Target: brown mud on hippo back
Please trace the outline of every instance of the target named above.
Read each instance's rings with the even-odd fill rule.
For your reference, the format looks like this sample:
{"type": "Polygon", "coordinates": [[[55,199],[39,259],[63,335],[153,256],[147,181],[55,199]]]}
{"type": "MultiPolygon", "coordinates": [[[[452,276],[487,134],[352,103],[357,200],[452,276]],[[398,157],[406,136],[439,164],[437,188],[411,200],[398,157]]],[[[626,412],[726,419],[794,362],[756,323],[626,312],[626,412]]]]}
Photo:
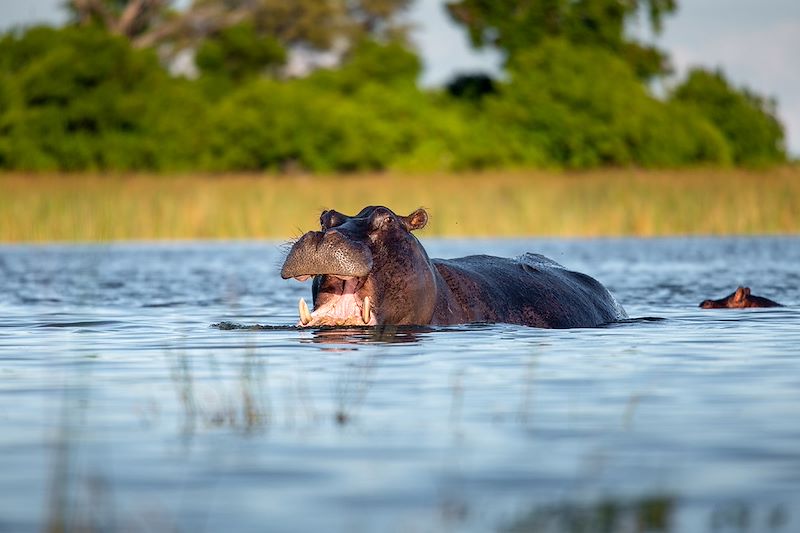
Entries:
{"type": "Polygon", "coordinates": [[[707,299],[698,306],[705,309],[728,308],[759,308],[782,307],[782,305],[767,298],[754,295],[752,295],[749,287],[744,287],[740,286],[731,294],[723,298],[716,300],[707,299]]]}
{"type": "Polygon", "coordinates": [[[422,208],[406,216],[399,216],[384,206],[369,206],[354,216],[347,216],[332,210],[324,211],[320,217],[321,230],[308,232],[295,242],[285,260],[281,273],[284,279],[295,278],[302,281],[312,278],[313,312],[303,300],[299,302],[300,326],[347,325],[445,325],[478,322],[498,322],[548,328],[593,327],[627,318],[625,311],[600,282],[584,274],[570,271],[541,255],[527,254],[515,259],[479,255],[447,260],[429,258],[423,247],[411,232],[426,226],[428,215],[422,208]]]}

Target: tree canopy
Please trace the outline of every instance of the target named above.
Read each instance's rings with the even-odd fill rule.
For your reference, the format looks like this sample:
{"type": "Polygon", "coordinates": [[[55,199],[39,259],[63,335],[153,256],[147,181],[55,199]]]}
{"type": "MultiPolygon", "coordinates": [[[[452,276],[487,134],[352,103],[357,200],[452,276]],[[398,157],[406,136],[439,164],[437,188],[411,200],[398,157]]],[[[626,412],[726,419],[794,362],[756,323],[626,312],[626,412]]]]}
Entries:
{"type": "Polygon", "coordinates": [[[219,33],[230,27],[246,23],[259,35],[271,38],[285,47],[305,46],[317,49],[329,49],[339,37],[356,38],[366,35],[380,37],[402,35],[403,29],[394,19],[397,14],[408,7],[410,0],[193,0],[186,9],[174,9],[174,0],[67,0],[67,6],[74,22],[84,26],[91,25],[101,27],[112,33],[128,37],[135,46],[150,46],[167,43],[179,46],[189,43],[196,43],[208,37],[219,33]]]}
{"type": "Polygon", "coordinates": [[[785,157],[785,147],[783,141],[783,129],[777,117],[776,104],[774,100],[764,98],[746,89],[740,90],[733,88],[722,72],[713,72],[696,67],[688,74],[687,79],[673,90],[673,99],[691,106],[694,112],[708,119],[725,137],[731,149],[734,162],[738,164],[761,165],[780,160],[785,157]]]}
{"type": "Polygon", "coordinates": [[[181,11],[168,0],[71,0],[72,22],[63,28],[33,27],[0,35],[0,169],[79,171],[89,170],[310,171],[322,172],[394,169],[424,171],[535,167],[586,168],[601,166],[767,165],[785,161],[784,133],[772,100],[731,84],[723,74],[696,68],[661,99],[652,94],[645,79],[666,72],[664,53],[631,40],[623,29],[632,16],[646,15],[656,30],[676,7],[673,0],[462,0],[448,2],[447,10],[468,28],[476,44],[500,46],[506,53],[505,74],[501,80],[477,73],[460,76],[443,89],[422,89],[416,84],[423,66],[399,17],[411,0],[196,0],[181,11]],[[297,53],[328,53],[334,60],[294,78],[286,67],[297,53]],[[189,51],[199,74],[196,78],[170,75],[170,65],[179,50],[189,51]]]}
{"type": "Polygon", "coordinates": [[[666,55],[654,47],[634,41],[626,34],[625,25],[631,18],[639,16],[644,12],[652,28],[656,31],[660,30],[665,16],[675,11],[677,7],[675,0],[453,0],[446,4],[448,12],[455,21],[465,26],[475,46],[493,45],[503,51],[509,59],[520,53],[538,46],[547,39],[558,38],[576,44],[602,48],[620,56],[628,62],[640,77],[647,77],[666,72],[669,67],[666,55]]]}

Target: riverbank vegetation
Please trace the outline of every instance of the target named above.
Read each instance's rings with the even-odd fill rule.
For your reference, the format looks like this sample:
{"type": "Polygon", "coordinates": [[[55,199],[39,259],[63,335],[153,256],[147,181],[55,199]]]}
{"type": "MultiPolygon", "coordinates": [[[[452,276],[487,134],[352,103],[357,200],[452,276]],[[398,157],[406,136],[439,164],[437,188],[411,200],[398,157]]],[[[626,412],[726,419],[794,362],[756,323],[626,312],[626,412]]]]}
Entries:
{"type": "Polygon", "coordinates": [[[528,2],[460,0],[445,3],[453,19],[468,30],[476,46],[497,46],[506,57],[502,75],[471,73],[457,77],[444,87],[428,89],[418,87],[422,63],[400,21],[410,0],[294,0],[289,11],[281,1],[195,0],[184,10],[172,8],[169,1],[136,2],[95,0],[68,2],[72,21],[62,28],[33,27],[0,35],[0,169],[33,172],[361,172],[384,171],[421,173],[462,171],[618,167],[671,168],[702,165],[761,167],[785,162],[784,133],[773,101],[730,83],[723,73],[696,68],[683,79],[669,79],[670,64],[665,52],[630,38],[624,30],[627,20],[647,14],[656,31],[677,5],[673,0],[605,0],[528,2]],[[650,89],[655,83],[668,89],[656,97],[650,89]]]}
{"type": "Polygon", "coordinates": [[[493,0],[447,0],[441,6],[468,34],[474,47],[492,46],[504,56],[500,72],[462,73],[441,87],[421,88],[422,63],[403,18],[412,0],[193,0],[185,3],[168,0],[67,0],[68,21],[64,26],[19,28],[0,35],[0,240],[4,242],[209,238],[288,238],[314,226],[319,210],[326,206],[351,213],[368,204],[385,204],[401,211],[426,206],[432,211],[427,235],[554,235],[558,236],[787,233],[800,231],[800,171],[788,165],[784,135],[774,100],[730,83],[723,72],[698,68],[675,78],[666,52],[634,38],[625,29],[635,20],[657,33],[678,4],[673,0],[493,0]]]}
{"type": "Polygon", "coordinates": [[[56,175],[0,174],[0,242],[151,240],[156,239],[287,239],[316,227],[320,210],[330,207],[352,215],[366,205],[383,204],[403,213],[424,205],[429,211],[431,220],[420,236],[658,236],[673,235],[784,234],[800,232],[800,167],[779,167],[764,171],[694,169],[681,171],[609,170],[582,172],[508,172],[414,175],[392,173],[318,176],[240,175],[165,176],[153,175],[56,175]]]}

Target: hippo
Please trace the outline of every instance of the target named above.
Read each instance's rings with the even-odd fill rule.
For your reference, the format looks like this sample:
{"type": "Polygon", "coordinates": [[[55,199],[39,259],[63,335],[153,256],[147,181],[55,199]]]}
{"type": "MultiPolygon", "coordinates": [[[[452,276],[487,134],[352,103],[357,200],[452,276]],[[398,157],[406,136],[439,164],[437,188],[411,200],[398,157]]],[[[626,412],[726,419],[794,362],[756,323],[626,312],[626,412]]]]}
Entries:
{"type": "Polygon", "coordinates": [[[739,286],[736,291],[721,299],[715,300],[708,299],[703,301],[698,307],[706,309],[727,308],[759,308],[782,307],[782,305],[768,298],[752,295],[750,287],[745,287],[739,286]]]}
{"type": "Polygon", "coordinates": [[[454,259],[431,259],[412,232],[426,226],[429,214],[423,209],[418,209],[407,216],[399,216],[385,206],[367,206],[354,216],[348,216],[333,210],[324,210],[320,217],[321,231],[310,231],[293,243],[281,269],[281,278],[305,281],[312,278],[313,312],[301,297],[299,303],[300,327],[341,325],[356,326],[398,325],[438,326],[471,323],[505,323],[544,328],[595,327],[628,318],[623,308],[603,285],[588,275],[571,271],[542,255],[527,253],[515,259],[476,255],[454,259]]]}

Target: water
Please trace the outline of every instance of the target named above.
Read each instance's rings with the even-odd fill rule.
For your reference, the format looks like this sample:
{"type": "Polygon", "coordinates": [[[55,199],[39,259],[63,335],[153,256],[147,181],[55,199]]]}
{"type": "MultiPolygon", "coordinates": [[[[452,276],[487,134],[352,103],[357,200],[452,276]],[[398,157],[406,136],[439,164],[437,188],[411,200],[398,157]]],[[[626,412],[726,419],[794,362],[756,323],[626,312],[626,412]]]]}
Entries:
{"type": "Polygon", "coordinates": [[[281,252],[278,243],[144,244],[102,246],[0,246],[0,531],[80,530],[93,531],[672,531],[800,532],[800,238],[718,239],[651,240],[428,240],[431,256],[448,257],[481,252],[510,256],[533,250],[598,278],[610,288],[632,317],[661,317],[596,329],[554,331],[499,325],[384,330],[302,331],[291,328],[218,329],[210,324],[290,326],[296,322],[296,300],[310,294],[310,285],[279,279],[281,252]],[[700,310],[700,300],[728,295],[739,283],[788,306],[776,309],[700,310]]]}

